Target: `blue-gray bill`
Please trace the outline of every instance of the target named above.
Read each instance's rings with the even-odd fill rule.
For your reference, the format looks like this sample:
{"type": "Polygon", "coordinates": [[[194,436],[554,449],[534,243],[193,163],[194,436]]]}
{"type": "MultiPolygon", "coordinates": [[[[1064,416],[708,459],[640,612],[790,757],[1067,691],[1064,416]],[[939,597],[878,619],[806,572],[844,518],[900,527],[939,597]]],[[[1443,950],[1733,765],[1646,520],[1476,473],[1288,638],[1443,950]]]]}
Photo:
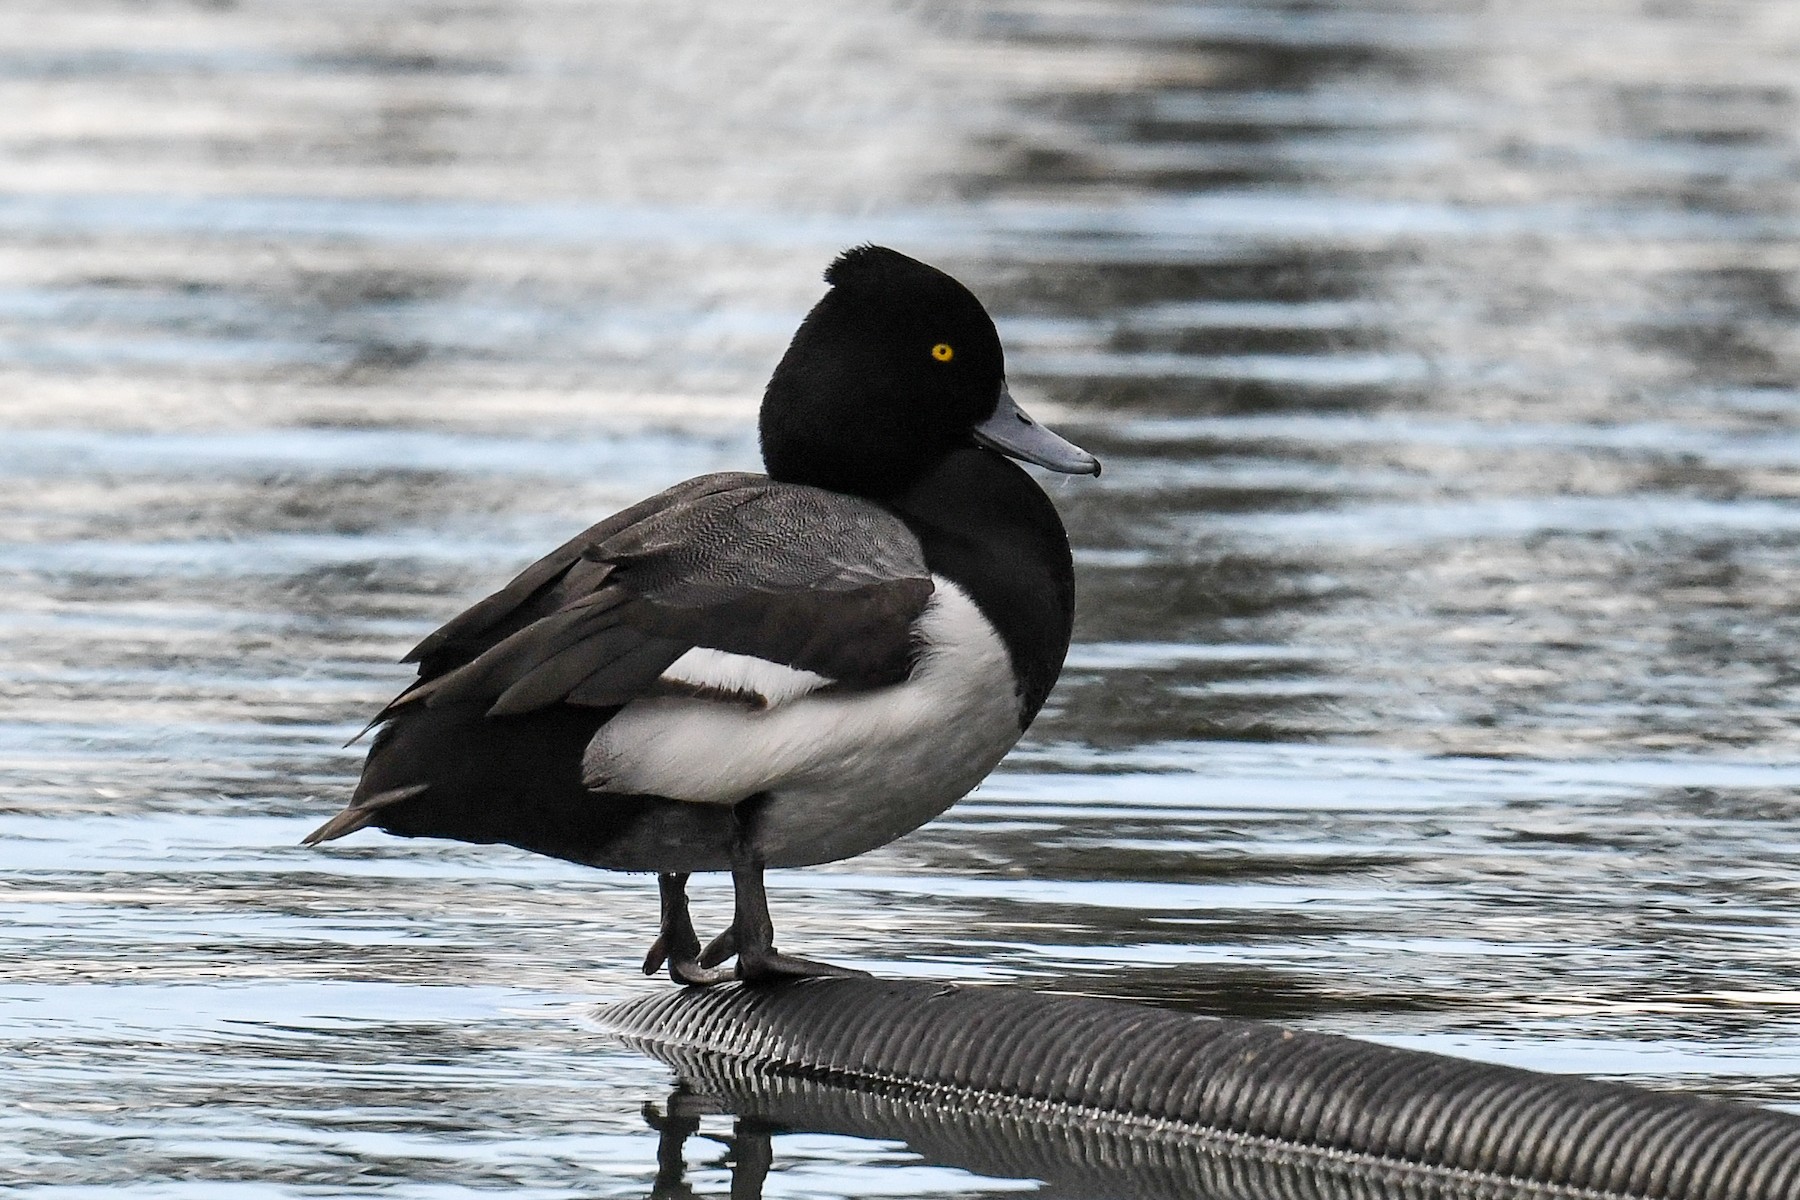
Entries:
{"type": "Polygon", "coordinates": [[[1061,473],[1100,475],[1102,465],[1094,456],[1038,423],[1018,406],[1003,382],[994,413],[974,429],[975,440],[982,445],[1006,455],[1061,473]]]}

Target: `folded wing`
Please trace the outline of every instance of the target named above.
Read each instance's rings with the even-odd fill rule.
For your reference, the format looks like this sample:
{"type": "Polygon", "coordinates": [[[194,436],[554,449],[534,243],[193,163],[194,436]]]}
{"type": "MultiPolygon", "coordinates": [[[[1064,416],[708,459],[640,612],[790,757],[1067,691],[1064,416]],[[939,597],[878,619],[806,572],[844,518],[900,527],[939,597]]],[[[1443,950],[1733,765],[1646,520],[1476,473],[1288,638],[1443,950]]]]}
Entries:
{"type": "Polygon", "coordinates": [[[934,589],[917,540],[899,520],[873,503],[751,475],[721,475],[692,480],[596,526],[521,573],[515,580],[426,639],[409,657],[421,662],[421,679],[377,718],[391,719],[410,705],[481,701],[490,716],[520,715],[560,703],[611,708],[666,687],[732,692],[753,703],[777,703],[796,694],[794,679],[811,677],[818,687],[864,688],[899,682],[912,668],[912,626],[934,589]]]}

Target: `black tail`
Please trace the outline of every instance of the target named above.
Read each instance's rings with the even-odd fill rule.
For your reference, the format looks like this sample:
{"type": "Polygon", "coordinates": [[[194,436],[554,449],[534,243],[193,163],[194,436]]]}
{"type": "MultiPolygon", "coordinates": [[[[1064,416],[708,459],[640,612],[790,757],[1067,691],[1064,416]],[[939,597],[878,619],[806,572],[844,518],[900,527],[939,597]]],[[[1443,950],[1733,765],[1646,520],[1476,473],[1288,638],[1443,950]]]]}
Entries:
{"type": "Polygon", "coordinates": [[[313,845],[371,826],[402,836],[445,838],[474,843],[503,843],[566,860],[623,870],[727,870],[732,831],[730,808],[627,795],[597,794],[582,785],[582,759],[586,746],[616,709],[559,704],[516,716],[488,716],[486,700],[410,704],[396,711],[376,736],[350,805],[306,838],[313,845]]]}

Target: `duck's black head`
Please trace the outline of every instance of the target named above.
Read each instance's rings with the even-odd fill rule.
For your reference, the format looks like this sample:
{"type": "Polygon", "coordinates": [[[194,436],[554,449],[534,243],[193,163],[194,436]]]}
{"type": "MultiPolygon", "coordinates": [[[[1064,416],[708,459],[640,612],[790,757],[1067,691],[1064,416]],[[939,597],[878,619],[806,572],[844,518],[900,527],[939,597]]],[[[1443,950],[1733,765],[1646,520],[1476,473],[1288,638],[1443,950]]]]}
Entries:
{"type": "Polygon", "coordinates": [[[841,253],[824,275],[831,288],[804,320],[768,384],[761,411],[760,432],[765,465],[772,478],[873,497],[894,496],[927,473],[952,451],[978,444],[1054,469],[1072,473],[1099,473],[1098,461],[1023,415],[1006,392],[1003,351],[992,320],[972,293],[948,274],[886,247],[865,245],[841,253]]]}

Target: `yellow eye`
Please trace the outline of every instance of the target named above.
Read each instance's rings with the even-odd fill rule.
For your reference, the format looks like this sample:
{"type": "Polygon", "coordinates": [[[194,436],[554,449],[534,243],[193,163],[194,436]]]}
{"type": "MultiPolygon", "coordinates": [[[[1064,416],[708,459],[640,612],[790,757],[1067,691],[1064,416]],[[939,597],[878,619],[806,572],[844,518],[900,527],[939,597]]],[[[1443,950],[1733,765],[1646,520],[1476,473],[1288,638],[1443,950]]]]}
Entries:
{"type": "Polygon", "coordinates": [[[941,363],[946,363],[952,360],[955,352],[951,344],[939,342],[932,347],[930,353],[935,360],[941,363]]]}

